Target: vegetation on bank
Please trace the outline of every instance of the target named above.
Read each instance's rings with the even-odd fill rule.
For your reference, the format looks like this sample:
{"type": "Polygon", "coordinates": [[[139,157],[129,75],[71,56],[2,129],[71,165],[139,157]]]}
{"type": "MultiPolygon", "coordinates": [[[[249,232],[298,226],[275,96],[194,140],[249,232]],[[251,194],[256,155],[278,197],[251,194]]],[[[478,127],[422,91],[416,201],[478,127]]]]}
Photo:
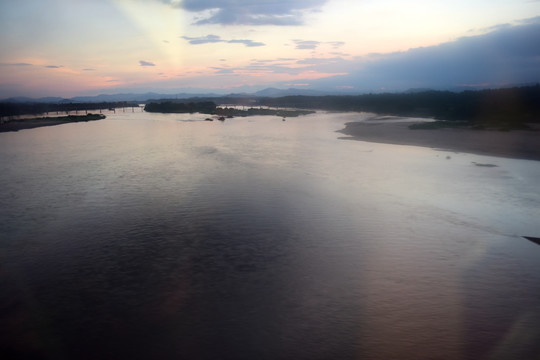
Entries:
{"type": "Polygon", "coordinates": [[[318,109],[338,111],[359,111],[398,116],[433,118],[439,120],[470,122],[471,126],[484,127],[492,127],[505,129],[522,128],[525,123],[540,123],[540,85],[531,86],[477,91],[466,91],[458,93],[447,91],[426,91],[411,93],[397,93],[371,94],[352,96],[291,96],[261,99],[259,104],[276,107],[295,107],[309,109],[318,109]]]}
{"type": "Polygon", "coordinates": [[[433,129],[452,128],[469,128],[472,126],[471,122],[465,121],[434,121],[432,122],[422,122],[409,125],[409,128],[414,130],[421,129],[429,130],[433,129]]]}
{"type": "MultiPolygon", "coordinates": [[[[477,129],[490,128],[505,130],[525,128],[527,123],[540,123],[540,85],[476,91],[455,92],[434,90],[404,93],[369,94],[350,96],[287,96],[274,98],[241,96],[236,97],[194,98],[185,100],[167,99],[150,102],[144,107],[147,112],[180,113],[202,113],[228,117],[233,116],[274,115],[284,117],[292,117],[307,114],[316,110],[370,112],[380,114],[407,117],[423,117],[443,121],[419,125],[415,128],[468,127],[477,129]],[[235,104],[250,107],[246,110],[236,108],[227,108],[225,104],[235,104]],[[302,110],[280,110],[285,108],[302,110]]],[[[108,109],[122,107],[138,107],[138,104],[125,102],[109,103],[62,103],[58,104],[0,103],[0,119],[25,114],[38,114],[50,112],[86,111],[94,109],[108,109]]]]}
{"type": "Polygon", "coordinates": [[[56,112],[58,113],[64,113],[82,111],[97,110],[132,107],[139,107],[138,103],[121,101],[123,102],[111,102],[89,103],[73,103],[69,102],[61,103],[24,103],[0,102],[0,117],[10,117],[24,115],[36,115],[56,112]]]}
{"type": "Polygon", "coordinates": [[[209,101],[189,102],[189,103],[174,101],[170,101],[153,102],[147,103],[144,109],[147,112],[170,113],[196,113],[196,112],[208,114],[213,114],[216,108],[215,102],[209,101]]]}
{"type": "Polygon", "coordinates": [[[458,128],[478,130],[491,129],[503,131],[518,130],[526,130],[531,128],[526,123],[522,122],[515,122],[511,121],[507,122],[503,121],[474,122],[470,121],[457,121],[437,120],[439,121],[427,122],[422,122],[409,125],[409,129],[417,130],[421,129],[426,130],[430,130],[446,128],[458,128]]]}
{"type": "Polygon", "coordinates": [[[490,129],[507,130],[527,128],[527,123],[540,123],[540,84],[533,86],[458,92],[429,90],[416,92],[354,95],[303,96],[299,95],[272,98],[260,97],[248,97],[193,98],[188,104],[173,100],[164,101],[148,104],[145,110],[163,112],[199,112],[227,117],[234,116],[271,115],[290,117],[307,114],[315,110],[368,112],[379,114],[406,117],[418,117],[431,118],[439,121],[418,124],[411,127],[415,129],[455,128],[490,129]],[[227,108],[225,104],[233,104],[251,107],[246,110],[236,108],[227,108]],[[304,110],[280,110],[280,108],[299,109],[304,110]]]}
{"type": "Polygon", "coordinates": [[[74,122],[89,121],[105,119],[106,115],[89,113],[85,115],[73,115],[53,117],[47,117],[33,118],[22,120],[25,121],[53,121],[74,122]]]}
{"type": "Polygon", "coordinates": [[[92,114],[90,113],[85,115],[74,115],[54,117],[39,117],[5,121],[6,122],[0,122],[0,132],[16,131],[24,129],[36,128],[37,127],[57,125],[68,123],[84,122],[105,119],[107,116],[100,114],[92,114]]]}

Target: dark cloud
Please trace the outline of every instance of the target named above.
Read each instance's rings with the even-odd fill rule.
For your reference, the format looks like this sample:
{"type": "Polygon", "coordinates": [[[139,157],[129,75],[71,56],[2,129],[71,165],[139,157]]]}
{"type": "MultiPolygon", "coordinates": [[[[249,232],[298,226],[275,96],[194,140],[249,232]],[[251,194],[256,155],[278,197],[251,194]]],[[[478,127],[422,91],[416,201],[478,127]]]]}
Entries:
{"type": "Polygon", "coordinates": [[[350,61],[337,63],[344,72],[349,72],[347,76],[330,78],[319,81],[320,85],[354,84],[356,89],[373,90],[382,88],[400,90],[416,87],[447,88],[462,86],[466,84],[485,84],[493,87],[509,84],[540,82],[540,17],[519,22],[515,25],[508,25],[493,27],[491,32],[475,36],[463,37],[451,42],[429,47],[411,49],[407,51],[384,54],[374,54],[350,61]]]}
{"type": "Polygon", "coordinates": [[[225,40],[220,38],[222,37],[215,35],[207,35],[203,37],[192,37],[182,36],[183,39],[187,40],[190,44],[195,45],[205,44],[212,43],[221,43],[242,44],[248,47],[254,47],[265,46],[265,44],[261,42],[257,42],[252,40],[243,39],[245,40],[225,40]]]}
{"type": "Polygon", "coordinates": [[[195,23],[199,25],[208,24],[239,25],[276,25],[280,26],[297,25],[303,24],[303,16],[306,11],[317,9],[323,5],[328,0],[261,0],[259,1],[251,0],[159,0],[162,2],[192,12],[199,12],[210,11],[209,17],[203,18],[195,23]]]}
{"type": "Polygon", "coordinates": [[[44,67],[54,69],[62,68],[64,66],[60,65],[48,65],[44,67]]]}
{"type": "Polygon", "coordinates": [[[141,67],[142,66],[144,67],[148,66],[155,66],[155,64],[154,63],[142,60],[139,61],[141,67]]]}
{"type": "Polygon", "coordinates": [[[535,68],[540,71],[540,22],[536,24],[512,27],[501,27],[488,34],[471,37],[465,37],[452,42],[433,47],[413,49],[407,52],[391,54],[368,66],[375,71],[386,71],[405,80],[414,81],[431,82],[435,80],[442,83],[503,83],[507,81],[524,82],[531,80],[531,69],[535,68]]]}
{"type": "Polygon", "coordinates": [[[91,68],[84,68],[86,69],[82,69],[82,71],[94,71],[97,69],[91,68]]]}
{"type": "MultiPolygon", "coordinates": [[[[518,23],[520,25],[525,25],[534,24],[540,22],[540,16],[535,17],[519,20],[518,23]]],[[[533,0],[536,2],[540,2],[540,0],[533,0]]]]}

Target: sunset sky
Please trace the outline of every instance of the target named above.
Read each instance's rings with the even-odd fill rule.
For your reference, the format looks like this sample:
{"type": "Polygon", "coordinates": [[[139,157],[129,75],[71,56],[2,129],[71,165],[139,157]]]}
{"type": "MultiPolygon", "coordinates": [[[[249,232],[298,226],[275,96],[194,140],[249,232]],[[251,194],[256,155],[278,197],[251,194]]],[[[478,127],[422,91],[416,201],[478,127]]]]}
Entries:
{"type": "Polygon", "coordinates": [[[435,88],[496,86],[540,81],[540,0],[257,0],[0,0],[0,98],[15,96],[71,96],[153,91],[162,93],[205,92],[227,93],[259,90],[268,87],[314,89],[330,91],[397,91],[412,88],[435,88]]]}

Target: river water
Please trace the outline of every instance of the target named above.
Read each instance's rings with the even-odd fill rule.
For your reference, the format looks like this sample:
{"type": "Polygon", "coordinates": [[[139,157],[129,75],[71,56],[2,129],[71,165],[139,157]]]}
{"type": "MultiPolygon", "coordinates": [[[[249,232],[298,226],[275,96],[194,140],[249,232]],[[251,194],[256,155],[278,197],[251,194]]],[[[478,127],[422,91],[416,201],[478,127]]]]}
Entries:
{"type": "Polygon", "coordinates": [[[535,358],[540,352],[540,247],[520,236],[540,236],[540,162],[437,151],[425,148],[343,140],[338,132],[345,122],[365,120],[369,114],[323,113],[288,119],[261,116],[206,122],[201,114],[116,113],[101,121],[61,125],[0,134],[0,235],[0,303],[2,354],[55,359],[429,359],[535,358]],[[475,166],[473,162],[497,166],[475,166]]]}

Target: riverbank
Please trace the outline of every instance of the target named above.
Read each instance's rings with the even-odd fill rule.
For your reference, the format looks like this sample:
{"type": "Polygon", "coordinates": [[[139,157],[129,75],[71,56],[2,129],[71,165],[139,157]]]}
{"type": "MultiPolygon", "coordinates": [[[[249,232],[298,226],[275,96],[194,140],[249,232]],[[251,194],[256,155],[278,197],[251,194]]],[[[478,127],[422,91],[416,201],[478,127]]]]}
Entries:
{"type": "Polygon", "coordinates": [[[97,114],[88,114],[86,115],[73,115],[57,117],[46,117],[12,120],[0,123],[0,132],[5,132],[16,131],[46,126],[51,126],[64,124],[69,123],[93,121],[98,120],[104,119],[107,117],[105,115],[97,114]]]}
{"type": "Polygon", "coordinates": [[[527,159],[540,161],[540,126],[536,124],[531,126],[531,130],[515,130],[509,131],[487,130],[476,130],[460,128],[422,129],[410,129],[409,126],[417,122],[410,120],[391,117],[374,117],[362,122],[353,122],[347,123],[345,128],[338,132],[350,136],[341,138],[370,142],[428,147],[448,151],[473,153],[477,154],[513,158],[527,159]]]}

